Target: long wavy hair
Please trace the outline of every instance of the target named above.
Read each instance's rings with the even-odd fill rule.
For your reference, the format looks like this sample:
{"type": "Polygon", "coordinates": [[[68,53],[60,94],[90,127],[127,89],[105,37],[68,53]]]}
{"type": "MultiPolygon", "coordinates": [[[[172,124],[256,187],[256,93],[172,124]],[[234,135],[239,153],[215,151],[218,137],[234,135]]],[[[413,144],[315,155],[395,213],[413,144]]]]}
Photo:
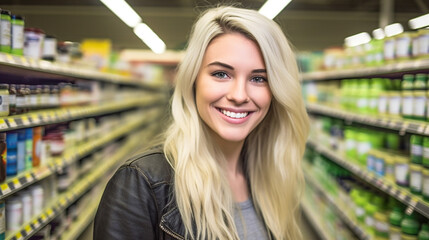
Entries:
{"type": "Polygon", "coordinates": [[[206,10],[193,27],[186,53],[178,69],[175,89],[172,99],[172,123],[166,132],[164,146],[165,154],[174,171],[174,194],[186,231],[186,238],[197,239],[239,239],[233,218],[234,201],[225,173],[225,159],[211,137],[210,132],[198,114],[195,100],[194,85],[206,50],[211,41],[218,36],[232,32],[241,33],[258,44],[265,62],[269,86],[273,96],[270,108],[265,118],[246,138],[242,152],[244,163],[244,170],[249,182],[251,195],[256,211],[262,218],[267,229],[275,239],[302,239],[302,234],[298,226],[299,206],[304,184],[301,162],[308,133],[309,123],[301,94],[298,69],[293,51],[280,27],[273,21],[252,10],[225,6],[206,10]]]}

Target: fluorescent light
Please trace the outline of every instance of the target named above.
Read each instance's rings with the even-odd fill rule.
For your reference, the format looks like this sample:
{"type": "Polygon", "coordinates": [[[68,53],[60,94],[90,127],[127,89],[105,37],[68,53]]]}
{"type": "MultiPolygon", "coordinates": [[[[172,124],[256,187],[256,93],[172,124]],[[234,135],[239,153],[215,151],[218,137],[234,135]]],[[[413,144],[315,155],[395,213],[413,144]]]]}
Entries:
{"type": "Polygon", "coordinates": [[[259,9],[259,13],[271,19],[272,19],[280,13],[291,1],[292,0],[267,0],[264,5],[259,9]]]}
{"type": "Polygon", "coordinates": [[[372,40],[371,39],[370,35],[366,32],[363,32],[361,33],[347,37],[346,39],[345,37],[345,45],[348,47],[352,47],[368,43],[372,40]]]}
{"type": "Polygon", "coordinates": [[[399,23],[393,23],[395,24],[387,25],[384,29],[385,33],[387,37],[391,37],[399,34],[403,32],[403,28],[401,24],[399,23]]]}
{"type": "Polygon", "coordinates": [[[378,29],[373,30],[372,34],[375,39],[380,40],[385,38],[385,34],[382,28],[378,28],[378,29]]]}
{"type": "Polygon", "coordinates": [[[142,20],[140,16],[135,12],[125,0],[99,0],[103,3],[116,15],[126,24],[130,27],[134,27],[138,25],[142,20]]]}
{"type": "Polygon", "coordinates": [[[150,29],[150,27],[143,23],[139,23],[134,29],[134,33],[154,52],[159,54],[164,52],[166,48],[166,46],[164,42],[150,29]]]}
{"type": "Polygon", "coordinates": [[[429,26],[429,14],[425,14],[425,15],[420,16],[416,18],[414,18],[408,21],[410,28],[415,29],[422,28],[426,26],[429,26]]]}

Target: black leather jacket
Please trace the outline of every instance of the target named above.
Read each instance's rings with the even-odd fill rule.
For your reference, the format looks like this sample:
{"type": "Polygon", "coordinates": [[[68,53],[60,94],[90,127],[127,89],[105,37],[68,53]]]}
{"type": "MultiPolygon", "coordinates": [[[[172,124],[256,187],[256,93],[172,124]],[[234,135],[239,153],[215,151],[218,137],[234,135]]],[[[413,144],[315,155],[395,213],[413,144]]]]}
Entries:
{"type": "Polygon", "coordinates": [[[173,196],[172,188],[173,172],[171,167],[165,158],[163,152],[158,148],[136,156],[129,160],[119,168],[109,182],[104,192],[94,220],[94,239],[98,240],[155,239],[165,240],[174,239],[184,239],[184,235],[185,229],[173,196]]]}

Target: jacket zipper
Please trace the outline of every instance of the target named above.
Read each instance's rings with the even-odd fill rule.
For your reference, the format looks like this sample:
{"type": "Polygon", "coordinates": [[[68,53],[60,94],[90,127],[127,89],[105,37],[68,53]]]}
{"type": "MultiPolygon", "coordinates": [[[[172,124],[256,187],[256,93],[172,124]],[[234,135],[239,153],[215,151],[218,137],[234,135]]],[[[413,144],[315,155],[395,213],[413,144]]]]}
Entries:
{"type": "Polygon", "coordinates": [[[183,240],[183,238],[179,235],[175,233],[170,231],[167,229],[161,224],[160,225],[161,229],[169,235],[174,238],[179,240],[183,240]]]}

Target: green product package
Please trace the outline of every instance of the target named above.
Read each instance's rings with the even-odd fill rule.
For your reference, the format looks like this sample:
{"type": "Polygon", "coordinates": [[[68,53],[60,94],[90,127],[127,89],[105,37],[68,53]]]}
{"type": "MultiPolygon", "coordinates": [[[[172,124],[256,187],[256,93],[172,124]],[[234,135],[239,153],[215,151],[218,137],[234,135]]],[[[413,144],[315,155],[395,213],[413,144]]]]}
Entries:
{"type": "MultiPolygon", "coordinates": [[[[11,21],[12,29],[20,28],[22,29],[22,35],[24,32],[24,21],[22,17],[13,15],[11,19],[11,21]]],[[[16,39],[11,41],[11,53],[17,55],[23,55],[23,46],[19,46],[19,47],[14,46],[14,41],[18,41],[16,39]]],[[[22,45],[24,40],[25,39],[22,39],[22,45]]],[[[13,34],[13,30],[12,30],[12,34],[13,34]]],[[[23,35],[22,38],[24,37],[23,35]]]]}
{"type": "Polygon", "coordinates": [[[11,25],[11,16],[10,11],[6,10],[0,10],[0,15],[1,24],[2,28],[0,34],[0,50],[1,52],[10,53],[11,47],[11,31],[10,33],[11,25]]]}
{"type": "Polygon", "coordinates": [[[401,226],[401,222],[403,219],[404,215],[404,211],[403,207],[402,207],[398,204],[396,204],[392,209],[392,210],[389,215],[389,223],[393,226],[399,227],[401,226]]]}
{"type": "Polygon", "coordinates": [[[413,90],[414,86],[414,75],[410,74],[405,74],[403,75],[402,86],[402,90],[413,90]]]}
{"type": "Polygon", "coordinates": [[[412,135],[410,139],[410,144],[411,162],[417,164],[422,164],[423,154],[423,137],[419,135],[412,135]]]}
{"type": "Polygon", "coordinates": [[[421,229],[418,235],[418,240],[429,240],[429,225],[426,223],[424,223],[421,225],[421,229]]]}
{"type": "Polygon", "coordinates": [[[362,166],[366,166],[368,153],[372,146],[371,145],[371,138],[367,131],[360,131],[359,133],[358,131],[357,138],[358,149],[357,151],[358,163],[362,165],[362,166]]]}
{"type": "Polygon", "coordinates": [[[399,150],[400,146],[400,136],[396,133],[388,133],[387,132],[386,137],[387,148],[393,150],[399,150]]]}
{"type": "Polygon", "coordinates": [[[422,162],[424,167],[429,168],[429,137],[427,136],[426,135],[423,139],[423,157],[422,162]]]}
{"type": "Polygon", "coordinates": [[[420,73],[415,75],[414,85],[414,89],[418,89],[425,90],[427,87],[427,74],[420,73]]]}
{"type": "Polygon", "coordinates": [[[401,232],[406,236],[417,236],[418,234],[420,225],[415,214],[411,214],[413,215],[405,215],[402,221],[401,222],[401,232]]]}
{"type": "Polygon", "coordinates": [[[346,155],[348,159],[355,160],[357,157],[357,133],[354,128],[350,127],[346,127],[344,131],[345,138],[346,142],[346,155]]]}

